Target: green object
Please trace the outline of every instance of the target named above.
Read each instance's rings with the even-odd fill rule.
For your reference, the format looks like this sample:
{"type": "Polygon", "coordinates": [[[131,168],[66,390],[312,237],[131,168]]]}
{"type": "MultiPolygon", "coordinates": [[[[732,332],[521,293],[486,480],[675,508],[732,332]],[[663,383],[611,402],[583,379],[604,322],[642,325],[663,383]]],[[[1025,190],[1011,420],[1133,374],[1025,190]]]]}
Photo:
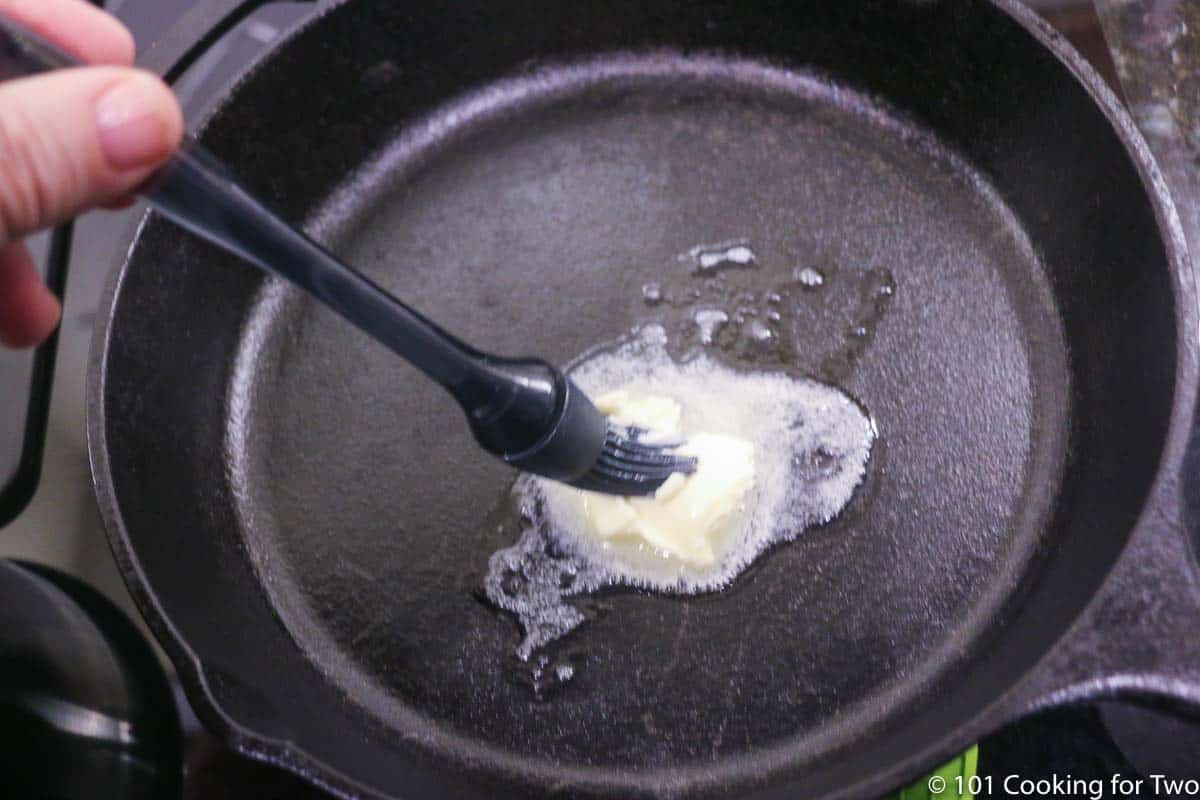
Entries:
{"type": "Polygon", "coordinates": [[[977,772],[978,760],[978,746],[977,744],[925,777],[896,793],[892,800],[973,800],[974,796],[972,789],[977,772]]]}

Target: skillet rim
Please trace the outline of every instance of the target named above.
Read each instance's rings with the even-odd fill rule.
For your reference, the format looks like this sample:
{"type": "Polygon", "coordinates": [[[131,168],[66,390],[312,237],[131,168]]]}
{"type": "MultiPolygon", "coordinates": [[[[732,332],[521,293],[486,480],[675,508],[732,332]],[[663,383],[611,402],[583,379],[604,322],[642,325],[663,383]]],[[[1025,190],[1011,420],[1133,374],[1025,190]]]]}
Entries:
{"type": "MultiPolygon", "coordinates": [[[[93,486],[109,543],[122,577],[145,621],[174,664],[190,702],[205,725],[240,753],[284,768],[341,797],[389,797],[350,778],[294,744],[260,734],[244,726],[224,711],[209,685],[204,661],[187,643],[160,606],[130,542],[116,496],[105,429],[104,398],[113,315],[133,255],[153,214],[148,211],[135,230],[127,256],[106,283],[93,333],[86,398],[86,431],[93,486]]],[[[1148,146],[1126,108],[1089,63],[1042,18],[1018,0],[980,0],[1008,16],[1067,69],[1101,111],[1134,166],[1154,213],[1170,272],[1177,347],[1171,415],[1158,464],[1141,513],[1109,572],[1124,558],[1138,531],[1155,523],[1149,519],[1180,472],[1196,402],[1198,373],[1195,337],[1200,316],[1186,242],[1175,205],[1148,146]]],[[[781,772],[778,764],[763,764],[762,756],[745,754],[724,760],[722,770],[704,766],[658,769],[635,773],[607,767],[575,767],[569,771],[584,779],[581,784],[673,795],[715,787],[717,776],[743,786],[754,783],[755,763],[766,767],[766,774],[781,772]]],[[[995,727],[995,711],[1023,678],[1019,676],[1011,686],[935,743],[901,762],[885,765],[869,775],[855,778],[827,796],[848,798],[879,794],[913,779],[995,727]]],[[[220,103],[198,122],[199,137],[242,87],[272,61],[276,54],[329,15],[342,10],[353,0],[333,0],[280,36],[272,47],[259,54],[230,85],[220,103]]],[[[500,776],[517,767],[527,775],[543,771],[530,765],[538,762],[433,725],[441,744],[430,748],[462,760],[461,741],[487,758],[489,775],[500,776]]],[[[1069,625],[1025,675],[1034,673],[1073,629],[1069,625]]],[[[1106,584],[1102,581],[1091,600],[1100,595],[1106,584]]]]}

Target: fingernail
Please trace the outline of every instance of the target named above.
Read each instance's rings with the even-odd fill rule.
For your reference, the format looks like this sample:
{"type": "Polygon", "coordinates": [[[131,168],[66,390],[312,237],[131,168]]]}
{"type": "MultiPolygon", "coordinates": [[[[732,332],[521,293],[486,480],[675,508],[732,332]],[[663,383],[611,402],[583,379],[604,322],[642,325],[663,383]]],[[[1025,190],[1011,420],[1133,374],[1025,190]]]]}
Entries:
{"type": "Polygon", "coordinates": [[[164,156],[168,148],[165,123],[161,111],[163,107],[162,87],[149,77],[135,76],[123,80],[103,93],[96,103],[96,116],[100,146],[106,159],[115,170],[127,170],[155,163],[164,156]]]}

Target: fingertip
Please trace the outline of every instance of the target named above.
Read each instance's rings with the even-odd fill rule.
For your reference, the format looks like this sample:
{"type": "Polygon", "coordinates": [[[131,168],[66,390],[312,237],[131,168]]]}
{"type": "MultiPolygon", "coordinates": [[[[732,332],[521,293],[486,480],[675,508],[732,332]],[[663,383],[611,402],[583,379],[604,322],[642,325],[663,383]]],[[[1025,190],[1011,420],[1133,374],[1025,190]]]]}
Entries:
{"type": "Polygon", "coordinates": [[[117,66],[130,66],[134,63],[136,55],[136,43],[131,31],[114,18],[109,17],[113,23],[107,26],[107,35],[92,45],[91,63],[116,65],[117,66]]]}
{"type": "Polygon", "coordinates": [[[165,136],[169,153],[173,153],[181,144],[185,129],[185,121],[181,106],[172,88],[159,75],[146,71],[141,72],[151,79],[158,87],[162,97],[163,108],[165,123],[165,136]]]}
{"type": "Polygon", "coordinates": [[[172,90],[157,76],[143,70],[132,70],[128,76],[109,87],[97,101],[96,112],[98,137],[104,156],[111,168],[120,172],[157,166],[179,146],[183,132],[182,112],[172,90]]]}
{"type": "Polygon", "coordinates": [[[105,202],[137,192],[151,173],[163,164],[177,148],[183,134],[183,120],[179,105],[169,88],[152,73],[129,68],[105,66],[65,70],[0,83],[0,173],[0,242],[12,241],[105,202]]]}

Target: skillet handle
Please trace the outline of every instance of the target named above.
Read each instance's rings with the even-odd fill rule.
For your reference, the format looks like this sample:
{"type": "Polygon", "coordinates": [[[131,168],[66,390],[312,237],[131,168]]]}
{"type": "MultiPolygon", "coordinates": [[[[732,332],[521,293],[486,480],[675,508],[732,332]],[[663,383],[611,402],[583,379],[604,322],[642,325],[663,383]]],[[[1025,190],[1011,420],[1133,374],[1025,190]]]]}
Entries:
{"type": "Polygon", "coordinates": [[[1177,478],[1160,481],[1126,547],[1109,576],[1075,624],[1042,661],[1001,702],[989,727],[993,728],[1043,708],[1096,699],[1115,697],[1151,705],[1200,720],[1200,483],[1200,412],[1196,415],[1182,463],[1177,478]]]}

